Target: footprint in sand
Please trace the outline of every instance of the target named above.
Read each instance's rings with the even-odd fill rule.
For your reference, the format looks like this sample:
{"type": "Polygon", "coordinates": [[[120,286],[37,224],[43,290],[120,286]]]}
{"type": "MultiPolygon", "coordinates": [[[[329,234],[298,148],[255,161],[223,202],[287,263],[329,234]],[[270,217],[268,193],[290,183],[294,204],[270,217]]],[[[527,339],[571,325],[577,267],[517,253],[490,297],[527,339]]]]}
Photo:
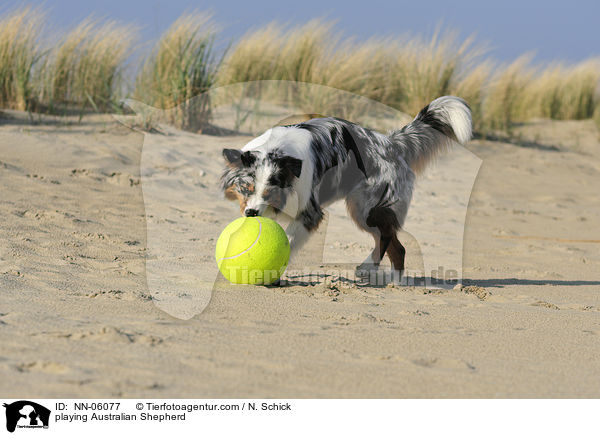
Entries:
{"type": "Polygon", "coordinates": [[[140,184],[140,178],[129,174],[125,174],[118,172],[113,172],[109,174],[104,174],[108,183],[117,185],[122,186],[127,186],[131,187],[136,186],[140,184]]]}
{"type": "Polygon", "coordinates": [[[160,344],[163,340],[159,337],[146,335],[135,332],[127,332],[115,327],[110,327],[106,326],[97,331],[88,331],[65,334],[61,336],[71,340],[87,340],[105,342],[138,343],[153,346],[160,344]]]}
{"type": "Polygon", "coordinates": [[[582,333],[589,335],[600,335],[600,330],[582,330],[582,333]]]}
{"type": "Polygon", "coordinates": [[[550,309],[556,310],[560,310],[560,309],[557,305],[544,301],[538,301],[531,304],[533,306],[538,306],[550,309]]]}
{"type": "Polygon", "coordinates": [[[434,369],[453,370],[459,370],[463,371],[472,372],[476,370],[476,367],[469,363],[463,360],[458,359],[446,358],[419,358],[421,359],[412,360],[412,363],[416,365],[421,367],[434,369]]]}
{"type": "Polygon", "coordinates": [[[476,296],[480,300],[486,300],[491,294],[489,291],[482,287],[477,286],[473,285],[468,286],[464,286],[461,284],[456,285],[453,290],[457,290],[463,293],[470,294],[476,296]]]}
{"type": "Polygon", "coordinates": [[[56,362],[48,361],[36,361],[32,362],[26,363],[21,363],[16,366],[16,369],[21,372],[39,372],[55,374],[59,374],[67,372],[69,370],[67,366],[56,362]]]}
{"type": "Polygon", "coordinates": [[[52,184],[60,185],[61,184],[60,181],[53,179],[48,180],[45,176],[37,174],[26,174],[26,177],[29,178],[36,180],[45,182],[49,182],[52,184]]]}
{"type": "Polygon", "coordinates": [[[23,168],[17,166],[1,161],[0,162],[0,169],[5,169],[10,170],[21,173],[25,172],[23,168]]]}
{"type": "Polygon", "coordinates": [[[115,172],[107,173],[100,171],[85,169],[71,169],[71,177],[86,177],[96,181],[107,182],[116,185],[133,187],[140,184],[140,178],[132,175],[119,172],[115,172]]]}

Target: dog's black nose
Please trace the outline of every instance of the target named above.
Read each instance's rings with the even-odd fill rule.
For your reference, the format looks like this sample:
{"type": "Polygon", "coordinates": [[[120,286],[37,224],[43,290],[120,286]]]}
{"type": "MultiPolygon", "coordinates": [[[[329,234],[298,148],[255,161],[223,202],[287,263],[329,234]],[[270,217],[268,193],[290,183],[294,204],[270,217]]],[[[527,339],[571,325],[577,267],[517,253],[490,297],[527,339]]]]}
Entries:
{"type": "Polygon", "coordinates": [[[245,215],[249,217],[259,216],[258,215],[258,210],[254,209],[246,209],[245,211],[245,215]]]}

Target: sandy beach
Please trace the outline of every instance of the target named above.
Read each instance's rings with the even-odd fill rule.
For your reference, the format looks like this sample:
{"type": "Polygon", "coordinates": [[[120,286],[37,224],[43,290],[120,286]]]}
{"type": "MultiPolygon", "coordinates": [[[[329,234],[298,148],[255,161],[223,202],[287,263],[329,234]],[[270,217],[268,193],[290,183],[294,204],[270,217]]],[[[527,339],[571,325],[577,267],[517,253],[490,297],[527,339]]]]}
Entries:
{"type": "Polygon", "coordinates": [[[46,117],[32,126],[26,113],[5,111],[0,119],[0,394],[5,397],[111,397],[494,398],[599,397],[600,385],[600,198],[597,193],[600,176],[600,134],[592,121],[535,121],[516,127],[514,143],[473,140],[462,154],[450,153],[421,178],[402,240],[406,242],[408,269],[426,272],[433,251],[441,258],[462,258],[463,288],[440,289],[398,285],[368,286],[329,279],[328,269],[350,270],[369,252],[371,239],[354,228],[341,203],[330,208],[326,236],[316,238],[290,266],[289,284],[282,287],[232,286],[219,279],[209,293],[194,294],[195,281],[178,273],[186,269],[192,278],[202,268],[208,280],[215,276],[213,256],[215,240],[223,227],[240,214],[237,204],[226,201],[218,190],[222,147],[242,147],[251,137],[243,135],[215,136],[193,134],[170,129],[162,134],[144,134],[124,126],[109,115],[84,116],[83,121],[46,117]],[[471,194],[457,196],[453,187],[468,179],[469,164],[460,164],[472,155],[481,160],[471,194]],[[152,279],[161,271],[179,275],[158,293],[152,279]],[[155,255],[155,241],[177,260],[172,271],[155,255]],[[463,201],[464,223],[445,213],[446,205],[463,201]],[[142,180],[154,177],[166,188],[152,201],[153,190],[143,186],[142,180]],[[318,281],[311,284],[293,270],[324,270],[318,281]],[[456,250],[457,226],[464,229],[461,253],[456,250]],[[142,147],[151,144],[157,152],[143,161],[142,147]],[[418,232],[429,234],[426,246],[418,232]],[[154,228],[169,228],[159,235],[154,228]]]}

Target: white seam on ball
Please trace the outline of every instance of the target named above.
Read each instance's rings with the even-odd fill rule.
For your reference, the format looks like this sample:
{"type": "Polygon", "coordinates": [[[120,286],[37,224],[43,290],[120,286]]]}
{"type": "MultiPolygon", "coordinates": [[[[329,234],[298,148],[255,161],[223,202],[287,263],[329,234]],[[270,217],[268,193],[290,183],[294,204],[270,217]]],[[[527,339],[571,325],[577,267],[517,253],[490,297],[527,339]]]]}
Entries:
{"type": "Polygon", "coordinates": [[[257,243],[260,238],[262,230],[262,224],[261,222],[258,218],[254,217],[250,217],[257,220],[259,224],[259,232],[256,239],[255,240],[248,248],[238,254],[235,255],[230,257],[224,257],[217,260],[218,262],[229,259],[233,259],[236,258],[252,249],[255,244],[257,243]]]}

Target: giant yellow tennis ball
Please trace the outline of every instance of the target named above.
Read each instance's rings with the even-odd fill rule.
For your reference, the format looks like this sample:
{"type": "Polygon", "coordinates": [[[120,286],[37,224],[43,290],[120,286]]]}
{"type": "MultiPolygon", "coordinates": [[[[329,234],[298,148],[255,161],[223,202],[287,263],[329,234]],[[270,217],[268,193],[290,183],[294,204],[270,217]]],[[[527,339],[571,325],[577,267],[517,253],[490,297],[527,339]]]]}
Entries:
{"type": "Polygon", "coordinates": [[[282,227],[276,221],[263,217],[241,217],[228,224],[217,240],[215,256],[219,269],[225,278],[234,284],[252,284],[267,285],[276,281],[283,273],[288,263],[290,252],[290,247],[288,239],[282,227]]]}

